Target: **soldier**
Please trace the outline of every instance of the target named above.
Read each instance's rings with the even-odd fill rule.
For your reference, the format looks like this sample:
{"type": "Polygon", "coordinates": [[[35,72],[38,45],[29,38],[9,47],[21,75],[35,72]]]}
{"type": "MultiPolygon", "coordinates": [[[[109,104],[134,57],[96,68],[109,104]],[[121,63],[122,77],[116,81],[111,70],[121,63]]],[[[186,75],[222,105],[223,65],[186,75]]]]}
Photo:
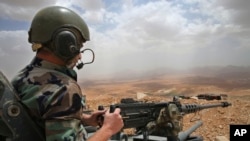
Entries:
{"type": "Polygon", "coordinates": [[[36,52],[36,55],[29,65],[22,69],[19,73],[11,82],[18,94],[24,106],[27,108],[30,115],[46,139],[46,141],[81,141],[85,140],[92,141],[106,141],[114,134],[118,132],[123,126],[123,122],[120,114],[120,110],[118,107],[112,114],[107,110],[94,112],[90,115],[84,114],[83,110],[85,106],[85,101],[81,89],[77,83],[77,73],[72,69],[76,66],[82,67],[77,63],[81,58],[81,50],[83,47],[83,43],[89,40],[89,30],[86,24],[82,18],[74,12],[67,8],[56,6],[52,6],[43,9],[38,12],[33,19],[29,32],[29,41],[32,45],[32,49],[36,52]],[[98,116],[103,116],[104,118],[101,128],[93,135],[88,139],[83,125],[98,126],[98,116]]]}

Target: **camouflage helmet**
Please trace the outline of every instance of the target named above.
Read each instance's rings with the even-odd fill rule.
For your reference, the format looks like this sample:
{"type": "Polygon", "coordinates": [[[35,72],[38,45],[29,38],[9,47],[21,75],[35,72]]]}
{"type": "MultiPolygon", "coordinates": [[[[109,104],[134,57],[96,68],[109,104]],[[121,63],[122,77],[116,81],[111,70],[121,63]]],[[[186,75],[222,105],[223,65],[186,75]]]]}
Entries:
{"type": "Polygon", "coordinates": [[[90,40],[89,34],[89,30],[87,25],[83,19],[73,11],[69,9],[63,7],[57,6],[52,6],[43,9],[39,11],[38,12],[33,19],[31,25],[29,32],[29,42],[32,43],[45,43],[51,40],[54,32],[60,28],[76,28],[80,33],[85,42],[86,41],[90,40]]]}

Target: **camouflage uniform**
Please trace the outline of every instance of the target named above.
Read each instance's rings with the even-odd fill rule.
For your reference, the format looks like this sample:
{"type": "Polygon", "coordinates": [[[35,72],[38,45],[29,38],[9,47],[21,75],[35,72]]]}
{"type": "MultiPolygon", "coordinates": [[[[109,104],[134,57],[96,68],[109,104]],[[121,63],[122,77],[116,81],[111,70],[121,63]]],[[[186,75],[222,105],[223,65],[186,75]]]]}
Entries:
{"type": "Polygon", "coordinates": [[[77,75],[73,69],[69,69],[64,66],[59,66],[46,61],[35,57],[32,62],[19,73],[12,81],[12,83],[23,103],[29,110],[28,110],[30,114],[38,126],[41,131],[46,137],[46,141],[82,141],[86,140],[86,132],[82,125],[80,120],[82,113],[83,109],[85,106],[85,100],[83,96],[80,88],[76,81],[77,75]]]}

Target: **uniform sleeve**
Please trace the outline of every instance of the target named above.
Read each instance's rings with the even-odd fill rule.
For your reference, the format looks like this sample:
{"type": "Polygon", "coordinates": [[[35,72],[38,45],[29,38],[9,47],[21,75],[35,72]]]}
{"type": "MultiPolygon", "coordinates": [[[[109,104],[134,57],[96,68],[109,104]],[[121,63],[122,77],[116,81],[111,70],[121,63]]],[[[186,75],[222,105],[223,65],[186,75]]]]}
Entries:
{"type": "Polygon", "coordinates": [[[84,140],[86,136],[86,132],[82,125],[80,120],[82,113],[84,105],[83,102],[84,101],[83,96],[82,96],[80,87],[75,83],[68,83],[67,85],[63,86],[56,90],[54,92],[48,99],[46,103],[46,109],[47,109],[44,115],[43,114],[43,119],[45,119],[45,127],[46,141],[82,141],[84,140]]]}
{"type": "Polygon", "coordinates": [[[85,130],[81,124],[79,120],[49,120],[45,122],[46,132],[46,141],[85,141],[87,137],[87,134],[85,130]]]}

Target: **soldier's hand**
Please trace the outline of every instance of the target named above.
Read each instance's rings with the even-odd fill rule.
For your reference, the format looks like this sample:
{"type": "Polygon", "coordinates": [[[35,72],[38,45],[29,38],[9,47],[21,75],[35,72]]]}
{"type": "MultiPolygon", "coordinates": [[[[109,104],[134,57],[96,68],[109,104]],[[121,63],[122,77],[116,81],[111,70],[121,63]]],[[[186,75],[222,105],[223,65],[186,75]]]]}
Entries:
{"type": "Polygon", "coordinates": [[[120,116],[120,110],[121,112],[120,108],[116,108],[114,112],[112,113],[109,112],[109,110],[105,112],[104,117],[104,119],[102,127],[103,128],[108,131],[112,133],[113,134],[114,134],[120,131],[124,125],[122,118],[121,114],[120,116]]]}
{"type": "Polygon", "coordinates": [[[100,125],[99,117],[102,117],[105,113],[107,110],[102,110],[100,111],[96,111],[92,113],[90,114],[92,115],[88,115],[84,114],[82,116],[82,121],[83,123],[91,126],[95,126],[100,125]]]}

